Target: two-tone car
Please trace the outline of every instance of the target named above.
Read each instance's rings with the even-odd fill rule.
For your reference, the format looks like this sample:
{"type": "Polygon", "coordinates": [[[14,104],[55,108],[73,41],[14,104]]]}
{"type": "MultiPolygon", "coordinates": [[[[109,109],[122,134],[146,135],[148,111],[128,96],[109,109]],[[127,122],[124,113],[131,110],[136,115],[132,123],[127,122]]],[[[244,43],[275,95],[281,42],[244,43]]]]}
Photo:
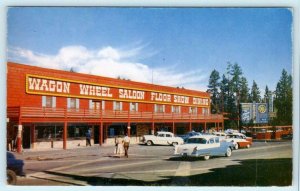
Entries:
{"type": "Polygon", "coordinates": [[[200,136],[195,136],[191,137],[187,140],[185,144],[175,146],[174,150],[174,154],[175,156],[188,157],[202,157],[206,160],[207,160],[212,156],[225,156],[230,157],[232,154],[232,149],[233,145],[231,142],[221,141],[220,140],[218,136],[212,135],[198,135],[200,136]]]}
{"type": "Polygon", "coordinates": [[[236,146],[235,150],[236,149],[241,148],[250,148],[250,147],[252,144],[252,138],[250,137],[246,137],[244,134],[240,133],[230,133],[226,135],[226,141],[229,142],[233,142],[236,146]]]}

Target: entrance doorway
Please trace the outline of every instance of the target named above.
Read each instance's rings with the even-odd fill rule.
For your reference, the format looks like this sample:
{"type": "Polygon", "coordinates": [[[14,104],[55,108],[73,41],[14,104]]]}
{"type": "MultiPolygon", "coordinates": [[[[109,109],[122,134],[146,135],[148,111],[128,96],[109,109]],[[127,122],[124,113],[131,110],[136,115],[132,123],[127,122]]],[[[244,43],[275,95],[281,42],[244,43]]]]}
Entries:
{"type": "Polygon", "coordinates": [[[99,130],[100,126],[99,125],[95,125],[93,126],[94,128],[94,144],[99,144],[99,130]]]}
{"type": "Polygon", "coordinates": [[[25,127],[24,125],[23,129],[23,133],[22,144],[24,149],[29,149],[30,147],[30,139],[31,141],[30,132],[30,127],[25,127]]]}

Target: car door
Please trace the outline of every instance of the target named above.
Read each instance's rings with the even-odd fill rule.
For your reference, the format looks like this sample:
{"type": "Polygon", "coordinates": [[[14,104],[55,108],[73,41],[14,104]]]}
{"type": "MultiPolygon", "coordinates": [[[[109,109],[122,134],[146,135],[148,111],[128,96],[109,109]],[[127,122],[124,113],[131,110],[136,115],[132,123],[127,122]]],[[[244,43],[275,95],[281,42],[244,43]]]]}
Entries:
{"type": "Polygon", "coordinates": [[[212,149],[212,154],[215,155],[221,155],[219,154],[224,153],[224,149],[227,149],[224,147],[225,148],[221,147],[221,144],[220,137],[216,137],[214,138],[214,142],[213,146],[214,145],[211,149],[212,149]]]}
{"type": "Polygon", "coordinates": [[[218,151],[219,145],[221,143],[216,143],[215,137],[211,137],[208,141],[207,148],[207,152],[213,155],[217,153],[218,152],[217,149],[218,151]]]}
{"type": "Polygon", "coordinates": [[[165,141],[165,134],[161,133],[157,135],[157,144],[161,144],[162,145],[166,144],[165,141]]]}
{"type": "Polygon", "coordinates": [[[169,145],[172,144],[173,140],[173,138],[171,134],[166,134],[165,140],[167,141],[164,143],[169,145]]]}

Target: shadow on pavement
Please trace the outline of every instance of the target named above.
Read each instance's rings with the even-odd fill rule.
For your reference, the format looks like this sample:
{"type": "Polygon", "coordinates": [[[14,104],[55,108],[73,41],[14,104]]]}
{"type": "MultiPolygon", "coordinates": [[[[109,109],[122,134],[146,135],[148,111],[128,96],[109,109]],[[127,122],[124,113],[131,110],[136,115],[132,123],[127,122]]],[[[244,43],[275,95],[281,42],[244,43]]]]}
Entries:
{"type": "Polygon", "coordinates": [[[210,172],[195,175],[179,177],[171,176],[162,176],[162,180],[150,182],[140,180],[126,179],[103,178],[99,177],[90,177],[74,175],[67,175],[62,173],[50,172],[46,172],[46,173],[69,177],[77,180],[86,181],[90,185],[115,186],[120,186],[124,185],[129,186],[290,186],[292,183],[292,158],[280,158],[278,159],[261,159],[241,160],[237,160],[240,164],[227,166],[224,168],[220,168],[210,169],[210,172]]]}

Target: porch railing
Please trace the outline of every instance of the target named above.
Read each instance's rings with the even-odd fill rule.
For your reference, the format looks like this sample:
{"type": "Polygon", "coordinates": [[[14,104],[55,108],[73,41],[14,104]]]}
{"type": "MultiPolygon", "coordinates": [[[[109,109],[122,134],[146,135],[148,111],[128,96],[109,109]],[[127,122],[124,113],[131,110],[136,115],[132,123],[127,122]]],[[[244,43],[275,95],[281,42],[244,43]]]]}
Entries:
{"type": "Polygon", "coordinates": [[[183,119],[187,120],[188,119],[194,120],[201,119],[223,119],[223,115],[213,114],[203,114],[181,113],[160,113],[152,112],[130,111],[119,111],[105,110],[83,109],[56,108],[38,107],[8,107],[7,110],[7,116],[10,117],[32,118],[76,118],[95,119],[99,118],[104,119],[128,119],[126,118],[135,119],[168,119],[168,120],[172,119],[176,120],[183,119]]]}

